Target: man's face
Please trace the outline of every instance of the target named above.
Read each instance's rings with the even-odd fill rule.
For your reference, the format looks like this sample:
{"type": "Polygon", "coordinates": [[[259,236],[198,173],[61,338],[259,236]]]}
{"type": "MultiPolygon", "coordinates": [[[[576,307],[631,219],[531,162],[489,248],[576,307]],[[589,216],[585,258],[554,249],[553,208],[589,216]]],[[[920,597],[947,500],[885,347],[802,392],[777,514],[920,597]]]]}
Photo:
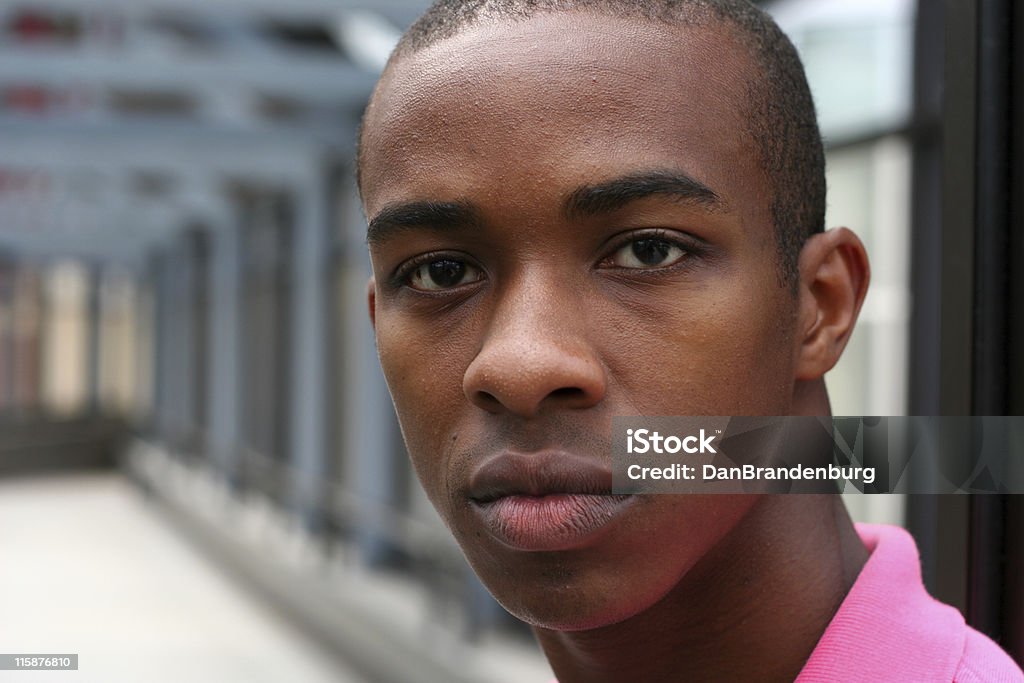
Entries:
{"type": "Polygon", "coordinates": [[[370,300],[380,358],[412,460],[425,489],[483,581],[510,612],[535,625],[565,630],[596,627],[622,620],[658,602],[740,521],[756,499],[744,496],[681,496],[615,497],[609,495],[612,415],[781,415],[790,413],[797,348],[793,337],[796,303],[778,278],[766,180],[745,124],[748,56],[727,30],[716,26],[683,28],[585,13],[556,13],[521,21],[476,26],[400,61],[384,78],[366,120],[362,177],[374,278],[370,300]]]}

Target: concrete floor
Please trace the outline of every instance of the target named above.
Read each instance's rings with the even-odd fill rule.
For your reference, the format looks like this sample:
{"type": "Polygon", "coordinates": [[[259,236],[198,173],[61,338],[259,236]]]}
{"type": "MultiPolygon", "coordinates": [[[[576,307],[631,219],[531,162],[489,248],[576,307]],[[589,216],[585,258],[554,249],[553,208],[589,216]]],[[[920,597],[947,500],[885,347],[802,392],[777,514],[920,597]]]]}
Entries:
{"type": "Polygon", "coordinates": [[[79,653],[79,671],[27,672],[0,671],[0,682],[193,683],[276,683],[284,681],[307,683],[362,683],[362,679],[307,639],[194,550],[158,517],[139,493],[118,474],[0,479],[0,653],[79,653]]]}

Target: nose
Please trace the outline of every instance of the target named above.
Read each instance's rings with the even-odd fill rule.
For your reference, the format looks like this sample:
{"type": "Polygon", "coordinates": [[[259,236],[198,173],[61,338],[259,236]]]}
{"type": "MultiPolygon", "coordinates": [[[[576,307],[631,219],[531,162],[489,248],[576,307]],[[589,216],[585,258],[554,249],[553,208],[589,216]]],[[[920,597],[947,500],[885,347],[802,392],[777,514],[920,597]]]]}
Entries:
{"type": "Polygon", "coordinates": [[[585,314],[578,300],[553,296],[551,287],[534,287],[532,293],[523,291],[507,297],[496,306],[483,345],[465,372],[463,386],[465,395],[475,405],[494,414],[505,412],[522,417],[534,417],[546,410],[561,408],[583,409],[596,405],[605,398],[607,381],[605,369],[587,333],[585,314]]]}

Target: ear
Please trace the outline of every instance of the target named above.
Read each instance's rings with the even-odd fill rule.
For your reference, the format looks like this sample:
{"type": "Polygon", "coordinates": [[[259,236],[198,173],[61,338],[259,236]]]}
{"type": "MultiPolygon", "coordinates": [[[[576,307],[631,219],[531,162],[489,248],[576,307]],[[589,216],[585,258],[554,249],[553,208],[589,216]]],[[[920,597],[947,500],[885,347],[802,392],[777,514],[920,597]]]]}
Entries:
{"type": "Polygon", "coordinates": [[[868,289],[870,270],[866,252],[860,239],[851,231],[845,228],[838,228],[814,235],[807,240],[800,254],[799,265],[800,270],[797,378],[803,380],[813,380],[821,377],[837,363],[849,339],[868,289]]]}
{"type": "Polygon", "coordinates": [[[367,296],[368,312],[371,323],[375,329],[375,279],[371,276],[367,283],[367,296]]]}

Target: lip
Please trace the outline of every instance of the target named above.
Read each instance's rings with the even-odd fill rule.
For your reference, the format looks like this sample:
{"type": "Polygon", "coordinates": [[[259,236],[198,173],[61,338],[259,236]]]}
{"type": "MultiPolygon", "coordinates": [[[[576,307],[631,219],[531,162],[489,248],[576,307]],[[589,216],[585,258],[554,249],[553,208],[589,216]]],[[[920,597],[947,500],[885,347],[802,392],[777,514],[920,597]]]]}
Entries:
{"type": "Polygon", "coordinates": [[[479,465],[470,475],[468,496],[473,510],[493,537],[511,548],[527,551],[547,551],[575,549],[594,543],[635,500],[634,495],[612,495],[612,471],[593,459],[558,451],[545,451],[531,454],[504,452],[490,458],[479,465]]]}

